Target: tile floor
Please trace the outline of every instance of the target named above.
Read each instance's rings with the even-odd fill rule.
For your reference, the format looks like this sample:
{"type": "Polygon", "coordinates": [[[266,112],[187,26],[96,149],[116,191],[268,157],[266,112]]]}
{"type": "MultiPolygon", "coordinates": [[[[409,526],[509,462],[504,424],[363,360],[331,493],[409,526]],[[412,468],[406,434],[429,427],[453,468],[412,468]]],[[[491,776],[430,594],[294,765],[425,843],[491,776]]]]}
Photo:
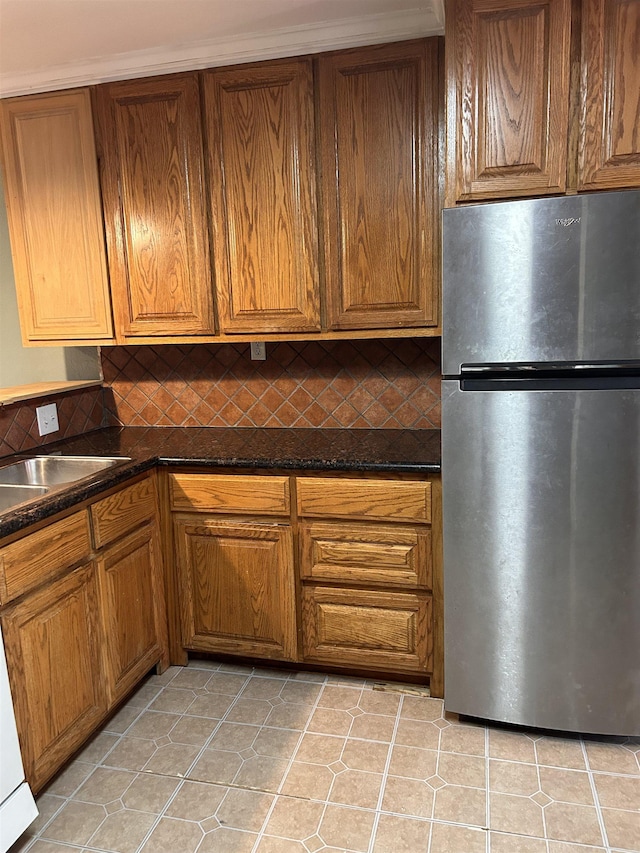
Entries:
{"type": "Polygon", "coordinates": [[[640,850],[640,741],[587,740],[525,734],[469,724],[443,712],[441,701],[397,689],[379,690],[373,682],[307,673],[245,668],[197,660],[148,679],[93,740],[39,797],[40,818],[10,853],[85,853],[90,850],[129,853],[289,853],[296,851],[354,851],[368,853],[606,853],[640,850]]]}

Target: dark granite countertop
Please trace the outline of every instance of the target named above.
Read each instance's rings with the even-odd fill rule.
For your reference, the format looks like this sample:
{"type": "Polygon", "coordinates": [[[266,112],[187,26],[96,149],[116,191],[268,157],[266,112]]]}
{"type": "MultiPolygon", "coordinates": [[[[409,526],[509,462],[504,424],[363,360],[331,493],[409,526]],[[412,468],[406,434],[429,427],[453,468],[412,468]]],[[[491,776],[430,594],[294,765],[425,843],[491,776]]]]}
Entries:
{"type": "Polygon", "coordinates": [[[193,465],[202,467],[313,471],[378,472],[426,475],[440,472],[440,430],[324,429],[176,427],[109,427],[34,449],[30,452],[0,460],[0,466],[28,455],[49,454],[107,456],[124,456],[130,459],[78,483],[51,493],[36,501],[0,515],[0,537],[6,536],[72,506],[159,464],[169,466],[193,465]]]}

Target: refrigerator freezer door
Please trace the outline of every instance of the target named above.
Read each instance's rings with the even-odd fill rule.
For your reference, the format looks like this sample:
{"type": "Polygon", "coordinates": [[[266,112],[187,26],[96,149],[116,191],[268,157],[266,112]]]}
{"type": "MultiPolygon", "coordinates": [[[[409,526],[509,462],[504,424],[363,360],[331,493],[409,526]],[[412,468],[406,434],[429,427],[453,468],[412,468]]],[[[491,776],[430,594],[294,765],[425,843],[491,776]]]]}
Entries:
{"type": "Polygon", "coordinates": [[[629,191],[487,204],[443,211],[443,374],[457,376],[463,364],[485,364],[640,360],[640,191],[629,191]]]}
{"type": "Polygon", "coordinates": [[[452,712],[534,727],[602,734],[640,736],[640,390],[554,391],[460,391],[458,381],[443,381],[443,479],[445,595],[445,707],[452,712]]]}

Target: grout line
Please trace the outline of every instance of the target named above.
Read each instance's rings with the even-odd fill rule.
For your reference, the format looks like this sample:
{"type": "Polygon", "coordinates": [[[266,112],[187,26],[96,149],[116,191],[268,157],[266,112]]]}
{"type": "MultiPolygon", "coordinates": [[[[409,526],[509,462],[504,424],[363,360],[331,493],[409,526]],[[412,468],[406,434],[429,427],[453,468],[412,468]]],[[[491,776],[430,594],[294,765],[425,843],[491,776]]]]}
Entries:
{"type": "Polygon", "coordinates": [[[593,773],[591,769],[591,765],[586,747],[585,741],[580,739],[583,756],[587,770],[598,821],[602,836],[602,845],[608,853],[610,853],[610,847],[606,828],[593,773]]]}
{"type": "MultiPolygon", "coordinates": [[[[376,812],[373,823],[371,836],[368,849],[368,853],[372,853],[374,845],[381,813],[388,776],[388,773],[392,758],[395,741],[403,707],[405,697],[401,694],[400,699],[396,713],[396,718],[388,749],[385,765],[382,776],[382,782],[380,791],[376,805],[376,812]]],[[[430,828],[429,837],[428,850],[430,846],[431,830],[430,828]]],[[[432,816],[433,814],[433,805],[432,807],[432,816]]]]}

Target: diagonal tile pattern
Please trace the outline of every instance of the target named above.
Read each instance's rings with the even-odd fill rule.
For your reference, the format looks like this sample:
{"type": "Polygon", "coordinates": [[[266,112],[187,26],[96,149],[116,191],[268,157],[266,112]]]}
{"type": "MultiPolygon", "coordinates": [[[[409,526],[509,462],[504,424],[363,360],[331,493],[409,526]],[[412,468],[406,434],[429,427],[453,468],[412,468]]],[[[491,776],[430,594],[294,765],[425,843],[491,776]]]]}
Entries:
{"type": "Polygon", "coordinates": [[[98,734],[37,799],[41,817],[10,853],[315,853],[319,851],[361,853],[637,853],[640,849],[640,739],[592,739],[542,735],[479,725],[444,712],[442,702],[406,689],[317,673],[283,671],[192,660],[187,668],[172,667],[161,676],[150,675],[98,734]]]}
{"type": "Polygon", "coordinates": [[[266,362],[250,360],[249,344],[209,344],[113,347],[102,349],[102,365],[107,392],[106,403],[112,423],[134,426],[196,426],[370,428],[440,428],[440,366],[439,339],[418,339],[268,343],[266,362]]]}

